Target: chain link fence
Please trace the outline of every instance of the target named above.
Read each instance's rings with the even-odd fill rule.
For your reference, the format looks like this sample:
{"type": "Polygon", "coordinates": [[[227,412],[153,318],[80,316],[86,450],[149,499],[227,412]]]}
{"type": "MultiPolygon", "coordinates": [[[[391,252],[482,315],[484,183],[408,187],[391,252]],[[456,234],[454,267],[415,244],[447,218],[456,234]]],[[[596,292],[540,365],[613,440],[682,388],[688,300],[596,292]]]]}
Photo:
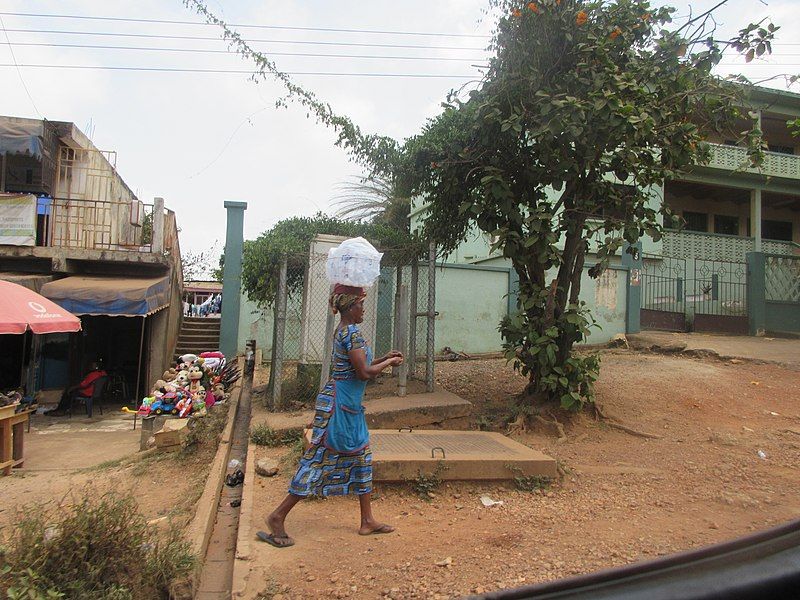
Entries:
{"type": "MultiPolygon", "coordinates": [[[[317,392],[324,386],[330,376],[332,344],[338,317],[333,314],[328,305],[331,287],[324,272],[328,250],[342,240],[324,238],[313,243],[308,254],[288,256],[281,262],[274,312],[271,316],[274,320],[268,397],[272,410],[313,406],[317,392]]],[[[400,264],[382,267],[379,280],[369,289],[364,304],[364,319],[360,329],[377,358],[394,349],[402,351],[406,358],[403,365],[393,369],[390,377],[381,377],[378,385],[368,386],[367,397],[398,395],[433,390],[434,373],[435,285],[434,250],[430,250],[428,260],[409,259],[400,264]]]]}

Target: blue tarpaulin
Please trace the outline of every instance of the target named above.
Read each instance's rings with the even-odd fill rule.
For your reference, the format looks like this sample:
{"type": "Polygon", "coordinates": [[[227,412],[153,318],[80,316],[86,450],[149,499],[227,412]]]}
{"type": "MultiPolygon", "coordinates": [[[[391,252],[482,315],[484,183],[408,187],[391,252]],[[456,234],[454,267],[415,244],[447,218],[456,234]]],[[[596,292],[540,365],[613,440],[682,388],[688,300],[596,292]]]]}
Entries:
{"type": "Polygon", "coordinates": [[[41,294],[75,315],[144,316],[151,314],[167,306],[170,299],[169,276],[150,278],[131,278],[88,276],[70,276],[65,278],[47,283],[41,288],[41,294]]]}

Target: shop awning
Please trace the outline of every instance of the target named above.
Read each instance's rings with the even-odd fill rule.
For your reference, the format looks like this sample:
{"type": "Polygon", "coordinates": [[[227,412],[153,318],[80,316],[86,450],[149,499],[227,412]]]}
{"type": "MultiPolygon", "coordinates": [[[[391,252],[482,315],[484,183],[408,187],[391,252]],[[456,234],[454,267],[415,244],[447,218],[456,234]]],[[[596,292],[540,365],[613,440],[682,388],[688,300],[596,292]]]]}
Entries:
{"type": "Polygon", "coordinates": [[[77,315],[144,316],[151,314],[167,306],[170,300],[169,276],[153,278],[132,278],[85,276],[70,276],[65,278],[47,283],[41,288],[41,294],[55,302],[70,312],[77,315]]]}

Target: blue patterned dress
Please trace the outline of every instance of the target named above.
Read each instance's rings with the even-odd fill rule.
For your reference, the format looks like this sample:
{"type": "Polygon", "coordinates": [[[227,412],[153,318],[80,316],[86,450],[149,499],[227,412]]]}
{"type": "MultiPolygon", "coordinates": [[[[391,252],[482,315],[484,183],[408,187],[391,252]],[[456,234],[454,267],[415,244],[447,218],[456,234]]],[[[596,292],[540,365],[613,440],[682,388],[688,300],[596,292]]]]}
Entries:
{"type": "Polygon", "coordinates": [[[367,365],[372,361],[372,353],[356,325],[349,325],[337,330],[334,338],[332,359],[333,371],[332,376],[317,398],[311,445],[301,457],[297,471],[290,483],[289,494],[305,497],[310,495],[327,496],[353,494],[361,495],[372,492],[372,457],[362,401],[366,382],[358,379],[349,357],[349,350],[365,348],[367,355],[367,365]]]}

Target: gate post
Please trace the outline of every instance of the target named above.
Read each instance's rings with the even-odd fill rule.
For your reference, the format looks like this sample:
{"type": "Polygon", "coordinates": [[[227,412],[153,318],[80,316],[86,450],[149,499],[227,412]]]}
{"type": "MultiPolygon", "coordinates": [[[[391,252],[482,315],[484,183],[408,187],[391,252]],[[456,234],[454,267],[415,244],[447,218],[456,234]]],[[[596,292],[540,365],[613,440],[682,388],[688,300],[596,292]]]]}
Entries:
{"type": "Polygon", "coordinates": [[[222,310],[220,329],[220,349],[228,361],[233,361],[237,355],[238,345],[238,334],[241,298],[241,285],[244,213],[247,207],[247,203],[238,201],[225,201],[224,206],[227,212],[226,238],[224,250],[225,254],[225,263],[223,269],[223,287],[222,310]]]}
{"type": "Polygon", "coordinates": [[[766,298],[765,289],[766,285],[765,272],[765,255],[761,252],[746,252],[747,274],[746,284],[747,294],[746,300],[749,329],[749,335],[760,336],[765,336],[766,314],[766,298]]]}
{"type": "Polygon", "coordinates": [[[642,245],[640,241],[633,245],[626,244],[623,248],[621,260],[623,266],[627,268],[626,298],[626,333],[631,334],[641,332],[640,314],[641,312],[641,273],[643,264],[642,249],[642,245]]]}

